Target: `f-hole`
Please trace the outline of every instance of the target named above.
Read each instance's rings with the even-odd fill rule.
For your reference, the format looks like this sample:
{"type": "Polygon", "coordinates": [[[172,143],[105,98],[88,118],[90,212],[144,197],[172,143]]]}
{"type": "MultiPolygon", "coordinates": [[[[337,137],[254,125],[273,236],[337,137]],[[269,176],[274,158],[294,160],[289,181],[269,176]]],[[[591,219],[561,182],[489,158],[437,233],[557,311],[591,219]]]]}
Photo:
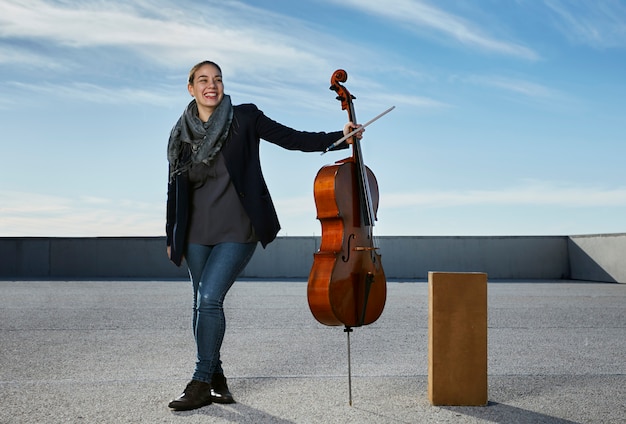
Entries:
{"type": "Polygon", "coordinates": [[[348,262],[350,259],[350,254],[352,249],[351,246],[351,241],[356,237],[355,234],[350,234],[350,236],[348,238],[347,246],[345,250],[347,251],[347,257],[346,255],[342,255],[342,261],[344,262],[348,262]]]}

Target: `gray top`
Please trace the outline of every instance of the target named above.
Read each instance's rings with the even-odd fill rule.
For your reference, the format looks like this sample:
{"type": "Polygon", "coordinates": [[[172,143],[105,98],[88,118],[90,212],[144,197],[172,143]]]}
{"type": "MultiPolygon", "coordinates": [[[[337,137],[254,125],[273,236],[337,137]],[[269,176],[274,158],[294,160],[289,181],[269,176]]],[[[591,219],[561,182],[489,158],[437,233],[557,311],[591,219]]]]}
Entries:
{"type": "Polygon", "coordinates": [[[189,177],[191,188],[191,205],[188,232],[188,242],[197,244],[212,245],[223,242],[254,242],[256,238],[250,220],[243,207],[236,191],[232,183],[222,154],[220,152],[210,166],[201,163],[193,165],[189,172],[189,177]]]}

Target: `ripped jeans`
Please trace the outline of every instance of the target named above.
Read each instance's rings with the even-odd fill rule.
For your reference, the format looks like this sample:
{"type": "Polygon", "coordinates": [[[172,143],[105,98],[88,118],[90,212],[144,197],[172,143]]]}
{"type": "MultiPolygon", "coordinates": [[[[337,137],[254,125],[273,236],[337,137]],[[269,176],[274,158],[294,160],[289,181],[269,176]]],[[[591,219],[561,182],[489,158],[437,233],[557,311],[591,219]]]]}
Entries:
{"type": "Polygon", "coordinates": [[[225,317],[223,309],[224,298],[238,276],[242,272],[254,253],[257,243],[237,243],[228,242],[210,246],[195,244],[188,244],[185,257],[193,287],[193,331],[197,347],[197,361],[193,379],[210,383],[213,373],[223,373],[220,357],[220,351],[225,332],[225,317]]]}

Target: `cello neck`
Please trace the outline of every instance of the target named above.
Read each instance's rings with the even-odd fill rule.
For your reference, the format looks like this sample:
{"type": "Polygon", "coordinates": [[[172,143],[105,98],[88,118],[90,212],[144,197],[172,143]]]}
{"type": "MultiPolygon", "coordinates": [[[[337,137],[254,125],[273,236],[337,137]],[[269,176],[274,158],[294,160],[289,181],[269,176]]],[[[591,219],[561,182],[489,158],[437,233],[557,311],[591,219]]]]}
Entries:
{"type": "MultiPolygon", "coordinates": [[[[361,143],[356,135],[352,137],[352,154],[355,165],[355,176],[357,183],[357,188],[361,221],[362,226],[367,227],[374,227],[375,218],[374,206],[362,152],[361,143]]],[[[356,112],[355,112],[352,100],[354,97],[347,90],[347,89],[339,84],[344,91],[338,98],[341,100],[347,110],[350,121],[357,126],[356,112]]]]}
{"type": "MultiPolygon", "coordinates": [[[[356,136],[352,136],[353,156],[353,160],[355,164],[355,172],[356,188],[360,212],[360,225],[366,227],[373,227],[375,219],[374,205],[372,201],[372,197],[366,170],[361,149],[360,142],[356,136]]],[[[347,111],[350,120],[353,124],[357,125],[356,115],[352,101],[355,97],[341,83],[347,81],[347,74],[344,70],[340,69],[334,72],[331,78],[331,84],[330,89],[338,93],[337,100],[341,101],[342,109],[347,111]]]]}
{"type": "Polygon", "coordinates": [[[364,162],[360,142],[356,137],[354,137],[353,144],[353,157],[355,164],[356,175],[359,195],[359,200],[362,222],[363,226],[372,227],[374,226],[375,216],[370,187],[364,162]]]}

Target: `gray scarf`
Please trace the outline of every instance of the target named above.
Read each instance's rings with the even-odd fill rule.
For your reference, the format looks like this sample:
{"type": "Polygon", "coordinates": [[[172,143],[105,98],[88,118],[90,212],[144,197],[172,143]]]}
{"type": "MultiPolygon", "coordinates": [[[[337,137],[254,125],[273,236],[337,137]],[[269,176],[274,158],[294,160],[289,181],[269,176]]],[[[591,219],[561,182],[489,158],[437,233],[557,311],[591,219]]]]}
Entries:
{"type": "Polygon", "coordinates": [[[206,123],[202,122],[198,116],[198,111],[195,99],[191,101],[171,131],[168,144],[168,160],[171,166],[172,176],[188,170],[191,165],[201,163],[209,165],[221,149],[228,136],[233,116],[233,109],[229,95],[224,95],[223,99],[211,115],[206,123]],[[181,152],[183,148],[183,143],[189,143],[191,150],[191,158],[181,164],[181,152]]]}

